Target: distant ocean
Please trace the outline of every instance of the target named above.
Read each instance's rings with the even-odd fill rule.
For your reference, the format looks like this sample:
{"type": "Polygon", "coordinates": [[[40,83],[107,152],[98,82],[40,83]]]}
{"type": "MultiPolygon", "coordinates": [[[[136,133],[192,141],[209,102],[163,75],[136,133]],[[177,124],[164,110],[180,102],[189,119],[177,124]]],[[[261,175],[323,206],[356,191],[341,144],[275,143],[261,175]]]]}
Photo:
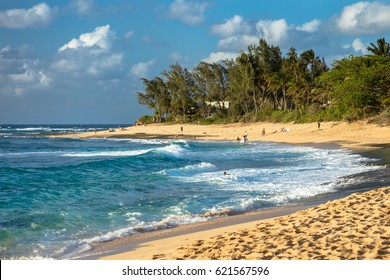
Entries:
{"type": "Polygon", "coordinates": [[[111,126],[96,125],[90,126],[63,125],[17,126],[0,125],[0,259],[14,259],[71,258],[76,254],[90,249],[92,244],[142,232],[173,227],[180,224],[201,222],[216,217],[205,213],[213,214],[226,211],[241,212],[287,204],[300,199],[306,199],[321,195],[354,189],[359,185],[374,185],[373,179],[384,167],[375,164],[376,160],[342,149],[332,150],[258,142],[239,144],[232,142],[223,142],[156,139],[54,139],[45,136],[53,134],[107,129],[111,126]]]}

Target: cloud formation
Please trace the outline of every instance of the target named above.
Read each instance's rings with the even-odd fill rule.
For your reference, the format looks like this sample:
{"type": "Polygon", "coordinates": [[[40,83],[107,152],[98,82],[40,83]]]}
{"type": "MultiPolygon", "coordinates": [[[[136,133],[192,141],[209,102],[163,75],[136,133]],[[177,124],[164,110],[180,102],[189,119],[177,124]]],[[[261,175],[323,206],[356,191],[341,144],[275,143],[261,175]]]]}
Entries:
{"type": "Polygon", "coordinates": [[[200,3],[196,1],[176,0],[170,4],[167,14],[169,18],[177,19],[181,21],[186,24],[192,25],[196,25],[200,24],[204,22],[205,18],[204,14],[208,6],[209,5],[205,2],[200,3]]]}
{"type": "Polygon", "coordinates": [[[88,49],[93,49],[97,52],[105,52],[109,50],[110,46],[110,41],[113,37],[113,33],[110,29],[110,25],[106,25],[104,26],[100,26],[95,28],[93,32],[81,34],[79,38],[75,38],[70,41],[58,49],[58,52],[63,52],[69,49],[71,50],[88,49]]]}
{"type": "Polygon", "coordinates": [[[86,72],[93,76],[97,76],[106,71],[111,71],[114,69],[116,69],[121,66],[123,59],[123,55],[119,53],[114,53],[114,54],[101,58],[97,60],[93,60],[86,72]]]}
{"type": "Polygon", "coordinates": [[[236,53],[241,50],[245,50],[249,44],[257,44],[259,39],[257,35],[253,32],[255,28],[240,15],[235,15],[231,18],[225,20],[219,24],[211,26],[210,31],[213,34],[221,38],[220,39],[217,44],[217,46],[220,51],[214,52],[207,58],[203,61],[215,61],[222,60],[226,57],[231,57],[231,53],[236,53]],[[219,57],[224,57],[220,60],[219,57]]]}
{"type": "Polygon", "coordinates": [[[234,52],[213,52],[206,58],[202,59],[202,61],[209,63],[219,62],[225,60],[235,59],[239,54],[240,53],[234,52]]]}
{"type": "Polygon", "coordinates": [[[244,50],[250,45],[253,44],[257,44],[259,41],[259,36],[246,34],[242,34],[240,35],[236,35],[225,38],[220,39],[217,44],[217,47],[222,50],[231,50],[235,51],[244,50]]]}
{"type": "Polygon", "coordinates": [[[364,54],[364,55],[369,53],[369,51],[367,49],[368,44],[363,43],[361,39],[359,38],[357,38],[353,40],[352,44],[347,44],[342,47],[345,49],[351,49],[351,48],[357,53],[359,53],[364,54]]]}
{"type": "Polygon", "coordinates": [[[36,5],[29,9],[11,9],[6,11],[0,12],[0,27],[6,28],[19,29],[38,28],[47,26],[51,23],[55,16],[57,12],[57,8],[51,8],[45,3],[41,3],[36,5]]]}
{"type": "Polygon", "coordinates": [[[76,79],[83,77],[90,77],[98,79],[110,79],[114,78],[120,74],[122,63],[124,59],[124,55],[120,52],[112,52],[111,47],[116,34],[110,29],[110,25],[106,25],[104,26],[98,26],[91,32],[81,34],[78,38],[74,38],[59,48],[57,58],[50,65],[51,70],[56,73],[66,73],[76,79]]]}
{"type": "Polygon", "coordinates": [[[226,20],[222,23],[221,24],[217,24],[211,27],[211,33],[215,34],[221,37],[227,37],[242,33],[246,34],[251,32],[252,28],[249,23],[246,22],[243,17],[239,15],[235,15],[230,19],[226,20]]]}
{"type": "Polygon", "coordinates": [[[131,70],[131,74],[132,74],[139,78],[141,77],[145,77],[147,76],[149,72],[151,67],[156,63],[156,59],[153,59],[146,62],[141,62],[136,64],[132,66],[131,70]]]}
{"type": "Polygon", "coordinates": [[[375,34],[390,30],[390,4],[387,4],[379,2],[359,2],[348,6],[346,6],[336,20],[336,24],[340,32],[347,34],[358,34],[360,35],[375,34]]]}
{"type": "Polygon", "coordinates": [[[320,27],[322,21],[315,19],[311,21],[303,24],[304,25],[299,26],[296,28],[297,30],[312,33],[318,31],[320,27]]]}
{"type": "Polygon", "coordinates": [[[23,95],[30,91],[47,88],[51,85],[52,80],[49,76],[39,60],[30,57],[29,50],[31,49],[27,46],[23,46],[19,48],[14,48],[9,45],[0,49],[0,80],[2,84],[0,88],[0,94],[6,94],[23,95]]]}
{"type": "Polygon", "coordinates": [[[274,44],[280,44],[283,39],[286,39],[288,32],[290,28],[287,23],[288,22],[284,19],[281,19],[277,20],[273,20],[275,21],[267,20],[261,20],[256,24],[256,28],[259,33],[260,37],[266,39],[269,43],[274,44]]]}

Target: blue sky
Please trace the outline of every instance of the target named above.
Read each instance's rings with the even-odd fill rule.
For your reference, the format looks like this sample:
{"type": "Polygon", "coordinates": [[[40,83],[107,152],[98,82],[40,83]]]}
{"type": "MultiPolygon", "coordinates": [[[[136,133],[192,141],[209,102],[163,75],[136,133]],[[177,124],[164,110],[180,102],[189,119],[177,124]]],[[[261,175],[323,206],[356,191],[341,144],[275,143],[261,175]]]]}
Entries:
{"type": "Polygon", "coordinates": [[[293,45],[299,52],[312,49],[329,63],[352,54],[358,55],[365,54],[367,45],[381,37],[390,42],[390,1],[346,1],[332,0],[274,1],[252,0],[244,1],[222,0],[203,0],[199,1],[179,0],[160,1],[142,0],[40,0],[0,0],[0,124],[69,123],[83,124],[88,123],[132,123],[140,116],[150,112],[137,103],[136,92],[143,90],[140,77],[153,78],[176,62],[190,69],[203,60],[211,62],[234,57],[248,45],[258,42],[259,38],[264,38],[271,44],[280,46],[284,54],[293,45]]]}

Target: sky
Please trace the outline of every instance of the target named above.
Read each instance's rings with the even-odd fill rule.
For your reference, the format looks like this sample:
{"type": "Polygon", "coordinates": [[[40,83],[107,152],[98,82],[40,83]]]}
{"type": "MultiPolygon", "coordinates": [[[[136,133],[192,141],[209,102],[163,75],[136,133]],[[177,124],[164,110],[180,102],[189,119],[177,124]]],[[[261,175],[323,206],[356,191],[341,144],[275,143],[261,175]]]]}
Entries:
{"type": "Polygon", "coordinates": [[[222,0],[169,0],[163,1],[137,0],[0,0],[0,124],[130,124],[135,122],[139,116],[152,113],[137,102],[137,93],[144,90],[140,77],[151,78],[158,76],[172,64],[178,63],[190,70],[202,61],[213,62],[236,57],[240,51],[246,51],[248,44],[257,44],[260,38],[266,39],[268,43],[279,46],[284,56],[290,47],[295,47],[299,53],[311,48],[331,66],[332,61],[349,56],[367,54],[366,49],[369,43],[383,37],[390,42],[390,1],[290,0],[250,0],[244,1],[222,0]]]}

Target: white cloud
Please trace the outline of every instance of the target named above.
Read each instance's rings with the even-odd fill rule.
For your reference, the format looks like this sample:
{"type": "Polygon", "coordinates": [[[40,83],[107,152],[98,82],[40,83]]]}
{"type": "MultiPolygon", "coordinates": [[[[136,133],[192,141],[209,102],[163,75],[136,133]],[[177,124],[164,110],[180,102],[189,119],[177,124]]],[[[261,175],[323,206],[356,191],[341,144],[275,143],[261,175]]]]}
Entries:
{"type": "Polygon", "coordinates": [[[112,70],[118,68],[121,64],[123,60],[123,55],[117,53],[96,61],[93,61],[87,71],[89,74],[94,76],[98,75],[107,70],[112,70]]]}
{"type": "Polygon", "coordinates": [[[359,38],[358,38],[354,40],[352,44],[353,49],[357,52],[363,52],[367,48],[359,38]]]}
{"type": "Polygon", "coordinates": [[[343,48],[348,49],[352,48],[355,52],[364,54],[368,54],[369,53],[367,49],[367,45],[362,42],[360,38],[356,38],[352,43],[353,44],[347,44],[343,46],[343,48]]]}
{"type": "Polygon", "coordinates": [[[77,13],[81,15],[87,15],[91,13],[93,9],[94,5],[94,1],[92,0],[72,0],[71,3],[71,7],[75,9],[76,9],[77,13]]]}
{"type": "MultiPolygon", "coordinates": [[[[22,59],[28,56],[28,54],[31,48],[27,45],[25,45],[21,47],[16,49],[11,47],[12,46],[8,45],[0,49],[0,59],[18,59],[22,59]]],[[[4,60],[0,64],[0,69],[2,65],[4,61],[4,60]]]]}
{"type": "Polygon", "coordinates": [[[221,61],[229,59],[235,59],[239,54],[235,52],[213,52],[206,58],[205,58],[201,60],[208,63],[212,63],[221,61]]]}
{"type": "Polygon", "coordinates": [[[268,43],[275,44],[280,44],[281,41],[287,37],[290,28],[287,23],[285,19],[281,19],[273,21],[267,20],[261,20],[256,24],[256,28],[259,33],[261,37],[265,38],[268,42],[268,43]]]}
{"type": "Polygon", "coordinates": [[[217,47],[225,52],[228,51],[238,51],[242,50],[247,49],[248,45],[258,43],[259,39],[257,35],[253,34],[254,28],[251,24],[246,21],[243,17],[239,15],[235,15],[230,19],[226,20],[222,23],[212,26],[210,32],[222,38],[218,42],[217,47]]]}
{"type": "Polygon", "coordinates": [[[212,33],[222,37],[227,37],[232,36],[236,34],[242,33],[246,34],[251,32],[252,31],[252,27],[245,21],[243,17],[239,15],[235,15],[233,18],[229,19],[224,22],[220,24],[215,25],[211,27],[211,31],[212,33]]]}
{"type": "Polygon", "coordinates": [[[297,27],[296,29],[300,31],[302,31],[312,33],[318,30],[320,26],[321,22],[320,20],[315,19],[302,25],[297,27]]]}
{"type": "Polygon", "coordinates": [[[79,38],[75,38],[70,41],[58,49],[58,52],[62,52],[68,49],[72,50],[85,49],[94,49],[93,53],[105,52],[109,50],[112,37],[113,37],[113,33],[110,29],[110,25],[106,25],[104,26],[96,27],[94,31],[89,33],[80,34],[79,38]]]}
{"type": "Polygon", "coordinates": [[[0,13],[0,27],[19,29],[35,28],[42,27],[49,25],[52,21],[56,14],[57,10],[56,8],[51,8],[45,3],[41,3],[36,5],[29,9],[13,9],[1,12],[0,13]]]}
{"type": "Polygon", "coordinates": [[[170,4],[169,9],[167,16],[171,18],[178,19],[183,22],[190,25],[195,25],[203,23],[205,19],[204,14],[208,5],[207,3],[203,2],[204,3],[199,3],[195,1],[176,0],[170,4]]]}
{"type": "Polygon", "coordinates": [[[375,34],[380,33],[386,31],[390,31],[390,4],[387,4],[379,2],[359,2],[344,8],[340,16],[336,18],[336,23],[339,30],[344,33],[349,34],[375,34]]]}
{"type": "Polygon", "coordinates": [[[259,42],[259,37],[254,35],[247,35],[243,34],[245,35],[239,35],[233,36],[219,40],[218,45],[217,43],[218,48],[225,50],[231,50],[236,51],[243,50],[247,49],[248,46],[252,44],[258,44],[259,42]]]}
{"type": "Polygon", "coordinates": [[[23,83],[29,83],[34,81],[35,77],[35,72],[32,70],[28,68],[27,64],[24,64],[22,68],[24,72],[16,74],[9,74],[10,79],[14,82],[23,83]]]}
{"type": "Polygon", "coordinates": [[[149,72],[151,67],[156,63],[156,59],[152,59],[152,60],[145,62],[141,62],[134,65],[133,65],[131,69],[131,73],[137,77],[146,77],[149,72]]]}
{"type": "Polygon", "coordinates": [[[2,84],[0,88],[0,94],[5,92],[12,93],[16,95],[21,95],[36,90],[47,88],[51,85],[52,79],[43,66],[41,62],[37,59],[30,57],[30,47],[26,45],[19,48],[14,48],[10,46],[7,46],[0,49],[0,80],[2,84]]]}
{"type": "Polygon", "coordinates": [[[116,34],[110,30],[110,25],[96,27],[94,31],[82,34],[77,38],[73,39],[58,49],[58,56],[50,65],[51,70],[59,75],[61,73],[78,80],[92,77],[97,80],[114,79],[121,75],[122,65],[124,55],[119,52],[112,52],[111,47],[112,41],[116,34]]]}

